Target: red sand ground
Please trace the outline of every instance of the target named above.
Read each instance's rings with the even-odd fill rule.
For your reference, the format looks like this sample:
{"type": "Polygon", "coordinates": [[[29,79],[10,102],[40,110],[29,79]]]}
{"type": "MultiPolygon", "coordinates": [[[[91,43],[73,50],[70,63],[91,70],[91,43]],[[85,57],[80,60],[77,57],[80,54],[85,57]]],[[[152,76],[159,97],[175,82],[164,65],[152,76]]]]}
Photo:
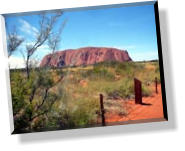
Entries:
{"type": "Polygon", "coordinates": [[[128,114],[126,116],[114,115],[109,113],[105,114],[105,118],[107,123],[112,122],[119,122],[133,120],[153,119],[160,118],[164,118],[163,113],[162,95],[161,94],[161,85],[158,85],[158,94],[155,93],[155,88],[156,87],[152,86],[152,90],[154,93],[149,97],[143,97],[142,102],[146,105],[135,104],[135,100],[123,101],[123,106],[125,106],[128,114]]]}

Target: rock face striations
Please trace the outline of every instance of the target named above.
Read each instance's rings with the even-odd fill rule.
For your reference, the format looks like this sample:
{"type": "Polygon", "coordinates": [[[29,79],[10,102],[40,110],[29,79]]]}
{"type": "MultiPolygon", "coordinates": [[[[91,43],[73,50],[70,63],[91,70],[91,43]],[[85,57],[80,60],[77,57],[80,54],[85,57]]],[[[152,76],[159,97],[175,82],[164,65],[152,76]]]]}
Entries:
{"type": "Polygon", "coordinates": [[[87,47],[83,48],[75,49],[70,49],[62,51],[57,51],[57,52],[53,54],[49,54],[45,56],[42,60],[40,64],[40,67],[44,67],[49,66],[54,67],[73,66],[88,65],[106,61],[117,61],[121,62],[132,61],[127,51],[114,48],[96,47],[87,47]]]}

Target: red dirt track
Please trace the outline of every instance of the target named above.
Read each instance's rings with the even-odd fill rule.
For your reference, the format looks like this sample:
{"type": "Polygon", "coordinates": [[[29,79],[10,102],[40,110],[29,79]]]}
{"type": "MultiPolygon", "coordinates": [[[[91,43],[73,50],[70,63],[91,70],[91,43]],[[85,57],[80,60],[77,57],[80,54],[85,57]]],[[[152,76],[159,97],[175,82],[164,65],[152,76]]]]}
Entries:
{"type": "Polygon", "coordinates": [[[141,104],[135,104],[135,100],[123,101],[123,106],[126,107],[127,113],[129,113],[125,116],[115,115],[109,113],[105,114],[105,118],[107,123],[127,121],[132,120],[136,120],[151,119],[164,118],[163,112],[163,108],[161,90],[161,85],[158,85],[158,94],[155,93],[155,88],[153,85],[152,89],[153,93],[152,96],[148,97],[143,97],[142,102],[143,102],[142,106],[141,104]]]}

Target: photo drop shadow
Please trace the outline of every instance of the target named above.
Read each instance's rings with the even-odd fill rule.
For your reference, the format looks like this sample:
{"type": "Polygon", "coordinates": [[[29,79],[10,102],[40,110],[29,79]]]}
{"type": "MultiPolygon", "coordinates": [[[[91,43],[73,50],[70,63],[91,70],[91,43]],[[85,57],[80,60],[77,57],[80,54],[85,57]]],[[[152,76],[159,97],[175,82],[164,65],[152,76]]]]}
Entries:
{"type": "Polygon", "coordinates": [[[42,142],[61,141],[65,141],[75,139],[86,139],[100,137],[114,136],[123,135],[121,136],[129,135],[158,132],[159,133],[169,131],[174,131],[177,129],[176,120],[175,102],[174,98],[173,81],[173,70],[171,64],[172,64],[170,44],[170,32],[168,26],[168,15],[166,10],[161,10],[159,11],[160,23],[161,33],[162,45],[163,55],[164,73],[165,77],[166,95],[167,102],[168,116],[168,121],[158,122],[149,123],[131,124],[125,125],[109,126],[105,127],[87,128],[80,129],[66,130],[57,131],[43,132],[38,133],[22,134],[18,136],[20,143],[38,143],[42,142]]]}

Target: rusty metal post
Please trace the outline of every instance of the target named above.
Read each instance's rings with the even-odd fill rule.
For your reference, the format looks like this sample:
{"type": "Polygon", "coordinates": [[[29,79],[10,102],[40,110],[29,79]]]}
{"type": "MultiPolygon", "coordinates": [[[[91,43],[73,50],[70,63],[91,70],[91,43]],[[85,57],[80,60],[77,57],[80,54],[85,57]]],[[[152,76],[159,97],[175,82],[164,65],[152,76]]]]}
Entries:
{"type": "Polygon", "coordinates": [[[104,114],[105,112],[103,102],[103,96],[104,95],[100,94],[100,104],[101,114],[102,122],[102,126],[105,126],[105,118],[104,114]]]}
{"type": "Polygon", "coordinates": [[[157,76],[155,79],[155,85],[156,95],[158,93],[157,84],[158,84],[157,80],[157,76]]]}
{"type": "Polygon", "coordinates": [[[135,98],[135,103],[138,104],[142,104],[142,85],[141,81],[137,80],[139,79],[134,78],[134,84],[135,98]]]}

